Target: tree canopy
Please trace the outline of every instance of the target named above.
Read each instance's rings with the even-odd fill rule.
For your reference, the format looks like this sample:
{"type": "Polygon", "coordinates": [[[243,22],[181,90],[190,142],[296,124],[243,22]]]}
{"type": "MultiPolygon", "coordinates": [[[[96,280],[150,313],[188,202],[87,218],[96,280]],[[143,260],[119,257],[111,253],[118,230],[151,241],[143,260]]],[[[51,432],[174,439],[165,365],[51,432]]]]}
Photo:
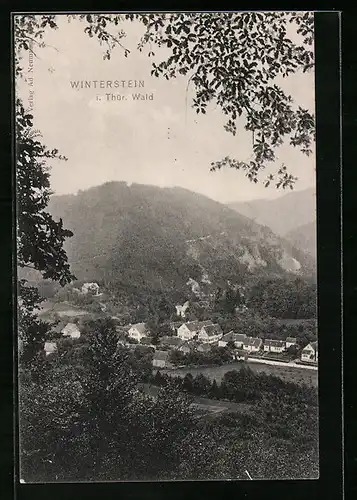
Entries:
{"type": "MultiPolygon", "coordinates": [[[[251,12],[211,13],[98,14],[76,14],[67,16],[69,20],[78,20],[83,23],[85,33],[92,38],[96,38],[103,47],[103,58],[109,60],[115,47],[121,49],[126,58],[132,53],[125,45],[125,23],[129,21],[143,23],[145,30],[136,48],[141,51],[146,50],[148,57],[152,58],[152,76],[170,79],[187,74],[187,88],[192,83],[194,90],[192,105],[197,113],[209,114],[210,104],[215,103],[227,117],[225,128],[228,132],[238,136],[237,147],[239,151],[239,128],[243,127],[252,134],[252,152],[249,158],[232,158],[228,156],[219,160],[213,160],[210,167],[212,171],[227,167],[242,170],[252,182],[262,181],[267,186],[274,181],[277,187],[292,187],[296,179],[285,165],[280,165],[274,173],[260,177],[266,168],[277,161],[277,149],[286,141],[306,155],[311,155],[315,134],[314,116],[309,111],[293,101],[292,97],[282,89],[278,79],[287,77],[294,73],[310,71],[314,66],[313,41],[313,12],[251,12]]],[[[45,44],[44,35],[47,28],[57,29],[56,15],[45,16],[19,16],[15,24],[16,47],[20,50],[35,50],[34,45],[40,47],[45,44]]]]}

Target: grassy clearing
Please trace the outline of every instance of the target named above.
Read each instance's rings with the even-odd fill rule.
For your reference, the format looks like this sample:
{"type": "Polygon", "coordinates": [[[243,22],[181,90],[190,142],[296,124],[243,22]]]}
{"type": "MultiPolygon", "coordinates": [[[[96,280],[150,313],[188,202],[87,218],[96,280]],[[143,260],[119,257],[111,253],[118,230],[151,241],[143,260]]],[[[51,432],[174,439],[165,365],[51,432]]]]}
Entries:
{"type": "Polygon", "coordinates": [[[255,373],[265,372],[269,375],[273,375],[278,377],[285,381],[300,384],[304,384],[310,386],[317,387],[318,383],[318,372],[314,370],[309,370],[302,368],[283,366],[268,365],[255,363],[243,362],[245,363],[234,363],[221,366],[188,368],[182,368],[174,370],[161,370],[170,375],[185,377],[186,373],[190,373],[194,376],[201,373],[211,380],[221,381],[225,373],[234,370],[239,370],[244,366],[248,366],[255,373]]]}

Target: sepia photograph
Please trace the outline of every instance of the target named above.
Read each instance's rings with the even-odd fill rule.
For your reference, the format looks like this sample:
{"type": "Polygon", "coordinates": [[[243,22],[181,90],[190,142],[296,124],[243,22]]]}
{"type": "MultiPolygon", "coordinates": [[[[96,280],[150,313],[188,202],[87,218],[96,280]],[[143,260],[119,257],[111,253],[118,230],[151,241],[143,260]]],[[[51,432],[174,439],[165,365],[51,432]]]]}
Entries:
{"type": "Polygon", "coordinates": [[[241,481],[319,479],[319,440],[316,197],[314,12],[239,11],[235,12],[41,13],[13,13],[13,31],[16,215],[18,425],[19,483],[48,483],[236,480],[241,481]]]}

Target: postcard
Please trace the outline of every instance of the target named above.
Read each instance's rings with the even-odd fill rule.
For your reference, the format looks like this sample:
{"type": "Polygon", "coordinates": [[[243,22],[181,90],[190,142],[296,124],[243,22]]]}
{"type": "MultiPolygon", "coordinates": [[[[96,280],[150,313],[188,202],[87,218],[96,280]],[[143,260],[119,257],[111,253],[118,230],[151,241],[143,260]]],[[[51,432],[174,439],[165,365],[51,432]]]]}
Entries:
{"type": "Polygon", "coordinates": [[[142,13],[28,13],[13,15],[15,85],[18,305],[19,449],[21,483],[153,481],[315,479],[319,477],[318,330],[317,320],[314,12],[238,12],[142,13]]]}

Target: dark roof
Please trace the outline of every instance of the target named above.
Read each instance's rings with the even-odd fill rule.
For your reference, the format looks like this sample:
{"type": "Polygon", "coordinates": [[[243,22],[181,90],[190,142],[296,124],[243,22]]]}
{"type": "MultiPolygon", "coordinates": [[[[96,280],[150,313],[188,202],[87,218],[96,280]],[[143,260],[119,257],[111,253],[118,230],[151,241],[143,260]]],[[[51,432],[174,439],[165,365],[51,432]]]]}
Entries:
{"type": "Polygon", "coordinates": [[[246,334],[241,334],[233,332],[235,331],[231,331],[222,336],[222,340],[229,341],[239,341],[243,342],[246,337],[246,334]]]}
{"type": "Polygon", "coordinates": [[[151,345],[152,343],[152,338],[148,337],[143,338],[141,339],[141,343],[142,345],[145,344],[143,345],[147,344],[151,345]]]}
{"type": "Polygon", "coordinates": [[[314,351],[318,351],[318,345],[316,341],[315,342],[311,342],[311,343],[304,347],[303,352],[309,352],[312,350],[308,347],[312,346],[311,347],[314,351]]]}
{"type": "Polygon", "coordinates": [[[268,346],[275,347],[283,347],[285,343],[284,341],[280,340],[269,339],[265,339],[264,344],[268,346]]]}
{"type": "Polygon", "coordinates": [[[166,361],[168,359],[169,353],[168,351],[156,351],[153,359],[155,360],[159,360],[166,361]]]}
{"type": "Polygon", "coordinates": [[[188,322],[183,324],[182,326],[185,325],[191,332],[196,331],[199,329],[199,323],[196,321],[191,321],[193,322],[188,322]]]}
{"type": "Polygon", "coordinates": [[[147,345],[139,344],[134,344],[134,350],[138,350],[144,352],[144,353],[148,353],[153,351],[153,348],[147,345]]]}
{"type": "Polygon", "coordinates": [[[296,338],[291,337],[287,337],[286,340],[286,342],[295,343],[296,343],[296,338]]]}
{"type": "Polygon", "coordinates": [[[232,336],[234,336],[234,332],[229,332],[225,334],[224,334],[221,340],[223,340],[227,342],[230,341],[232,341],[234,337],[232,336]]]}
{"type": "Polygon", "coordinates": [[[217,324],[210,324],[206,326],[205,325],[204,329],[208,336],[213,336],[217,335],[222,334],[222,330],[220,326],[217,324]]]}
{"type": "Polygon", "coordinates": [[[244,339],[243,344],[247,346],[249,345],[253,346],[257,346],[256,347],[260,345],[262,341],[262,339],[260,338],[246,337],[248,338],[244,339]]]}

